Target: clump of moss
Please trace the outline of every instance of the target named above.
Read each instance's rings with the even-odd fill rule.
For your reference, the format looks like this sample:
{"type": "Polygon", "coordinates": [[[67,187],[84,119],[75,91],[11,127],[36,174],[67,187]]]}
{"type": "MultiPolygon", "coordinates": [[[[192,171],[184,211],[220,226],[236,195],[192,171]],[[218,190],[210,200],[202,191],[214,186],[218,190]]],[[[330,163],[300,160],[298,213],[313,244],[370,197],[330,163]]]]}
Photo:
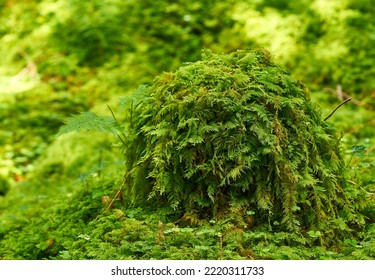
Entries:
{"type": "Polygon", "coordinates": [[[347,186],[344,174],[344,166],[339,149],[339,141],[331,124],[323,121],[319,108],[312,102],[306,89],[301,83],[295,81],[283,67],[275,63],[268,51],[239,51],[228,54],[217,54],[204,50],[201,61],[188,63],[172,73],[165,73],[156,78],[150,87],[142,87],[136,92],[144,95],[133,108],[129,127],[130,131],[126,149],[127,169],[126,177],[128,196],[135,205],[153,204],[158,207],[168,205],[185,217],[209,218],[220,218],[232,213],[245,217],[251,216],[253,225],[266,225],[276,230],[283,230],[295,232],[322,231],[322,237],[331,238],[333,234],[348,231],[347,223],[352,218],[352,209],[345,190],[347,186]]]}

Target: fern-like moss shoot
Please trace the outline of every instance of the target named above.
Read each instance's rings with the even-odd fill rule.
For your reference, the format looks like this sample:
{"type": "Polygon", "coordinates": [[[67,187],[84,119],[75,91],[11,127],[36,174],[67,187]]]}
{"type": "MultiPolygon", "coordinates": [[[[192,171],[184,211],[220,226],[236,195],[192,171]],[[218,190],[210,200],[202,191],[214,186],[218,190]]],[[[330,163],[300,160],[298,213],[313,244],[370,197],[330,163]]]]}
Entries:
{"type": "Polygon", "coordinates": [[[172,73],[165,73],[156,78],[151,86],[140,88],[144,97],[132,105],[132,119],[125,153],[127,162],[126,179],[128,198],[135,205],[169,206],[185,217],[196,217],[203,219],[221,218],[234,213],[242,217],[253,216],[253,226],[265,225],[275,230],[284,230],[294,232],[320,231],[322,240],[328,240],[340,233],[346,232],[353,212],[346,194],[346,181],[344,175],[344,167],[339,148],[339,140],[331,124],[323,121],[319,108],[312,102],[305,87],[293,79],[286,69],[275,63],[267,50],[239,51],[228,54],[217,54],[204,50],[201,61],[186,64],[172,73]]]}

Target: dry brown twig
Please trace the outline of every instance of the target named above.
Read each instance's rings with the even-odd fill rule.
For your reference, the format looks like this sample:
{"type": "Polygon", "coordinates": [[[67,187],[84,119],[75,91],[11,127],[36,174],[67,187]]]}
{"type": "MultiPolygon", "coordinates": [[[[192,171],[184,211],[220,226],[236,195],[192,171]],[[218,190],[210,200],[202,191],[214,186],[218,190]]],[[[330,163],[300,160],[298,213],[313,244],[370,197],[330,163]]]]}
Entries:
{"type": "Polygon", "coordinates": [[[363,103],[360,101],[355,99],[346,92],[342,90],[342,87],[339,83],[336,88],[337,89],[325,88],[324,87],[323,91],[336,95],[337,95],[339,100],[349,99],[350,98],[352,103],[358,106],[367,107],[368,107],[368,105],[363,103]]]}
{"type": "Polygon", "coordinates": [[[117,197],[119,197],[121,202],[123,201],[123,188],[125,184],[125,177],[121,185],[121,186],[109,204],[106,209],[107,210],[111,208],[112,208],[113,204],[117,197]]]}
{"type": "Polygon", "coordinates": [[[331,117],[340,107],[351,100],[351,98],[349,98],[343,101],[329,114],[324,120],[325,121],[331,117]]]}
{"type": "Polygon", "coordinates": [[[22,69],[19,73],[12,77],[11,81],[14,83],[18,82],[20,80],[28,74],[30,78],[34,78],[37,77],[38,73],[37,69],[37,65],[25,51],[21,49],[19,52],[21,55],[26,61],[28,63],[27,66],[22,69]]]}

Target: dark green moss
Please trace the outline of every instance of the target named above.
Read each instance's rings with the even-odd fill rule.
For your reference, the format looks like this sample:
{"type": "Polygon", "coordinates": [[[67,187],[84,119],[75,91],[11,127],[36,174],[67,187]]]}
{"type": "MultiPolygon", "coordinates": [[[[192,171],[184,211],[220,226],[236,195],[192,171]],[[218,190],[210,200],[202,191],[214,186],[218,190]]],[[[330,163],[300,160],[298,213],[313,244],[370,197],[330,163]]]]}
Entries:
{"type": "MultiPolygon", "coordinates": [[[[169,205],[187,217],[223,217],[234,212],[244,216],[255,213],[255,224],[267,223],[272,228],[299,232],[308,229],[325,230],[328,236],[333,233],[334,224],[340,220],[340,212],[347,216],[351,213],[350,203],[345,193],[346,183],[344,175],[344,168],[339,149],[339,141],[332,126],[322,120],[319,108],[311,102],[307,91],[303,85],[295,81],[284,68],[273,62],[270,54],[262,49],[257,51],[239,51],[228,54],[216,54],[205,50],[201,61],[186,64],[173,73],[166,73],[156,78],[153,85],[143,90],[147,97],[138,103],[133,114],[134,123],[126,154],[128,164],[127,171],[128,194],[135,204],[169,205]]],[[[348,230],[343,221],[342,231],[348,230]]]]}

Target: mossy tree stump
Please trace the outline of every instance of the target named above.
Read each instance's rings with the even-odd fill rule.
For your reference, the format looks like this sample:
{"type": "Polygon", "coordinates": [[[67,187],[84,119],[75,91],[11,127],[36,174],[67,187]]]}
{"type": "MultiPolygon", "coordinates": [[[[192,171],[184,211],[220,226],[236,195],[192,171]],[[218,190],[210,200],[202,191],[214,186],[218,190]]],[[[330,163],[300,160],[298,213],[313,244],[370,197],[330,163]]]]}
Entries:
{"type": "Polygon", "coordinates": [[[127,161],[127,196],[137,205],[169,206],[183,214],[211,218],[219,218],[233,212],[245,216],[249,213],[254,214],[255,225],[268,224],[275,229],[299,232],[310,230],[321,230],[331,234],[336,230],[346,231],[347,227],[345,220],[353,213],[345,191],[344,165],[339,150],[339,141],[332,126],[323,120],[319,108],[312,102],[306,89],[301,83],[295,81],[285,69],[274,62],[266,50],[253,51],[239,51],[228,54],[215,54],[209,51],[203,51],[202,60],[184,65],[173,73],[165,73],[156,78],[151,87],[143,87],[136,92],[144,98],[138,98],[131,115],[129,139],[125,154],[127,161]]]}

